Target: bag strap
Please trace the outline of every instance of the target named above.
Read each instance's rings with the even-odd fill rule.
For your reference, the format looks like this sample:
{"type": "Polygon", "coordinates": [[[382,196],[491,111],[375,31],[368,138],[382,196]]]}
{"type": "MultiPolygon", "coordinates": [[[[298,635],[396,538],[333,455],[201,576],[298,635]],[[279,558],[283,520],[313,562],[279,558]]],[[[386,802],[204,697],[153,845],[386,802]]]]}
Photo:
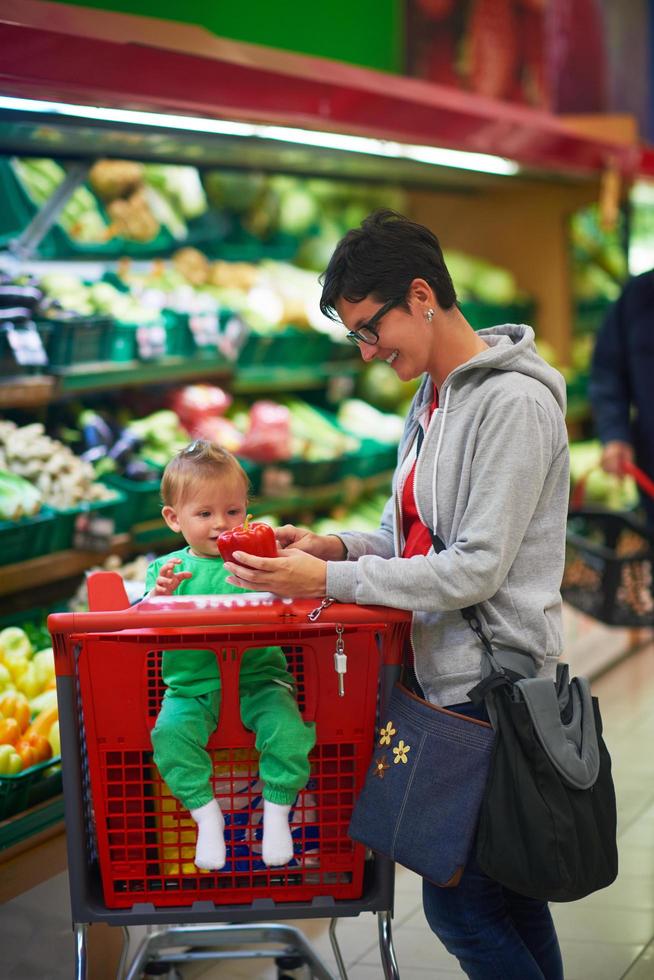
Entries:
{"type": "MultiPolygon", "coordinates": [[[[467,693],[471,701],[476,704],[482,702],[489,691],[497,687],[523,678],[521,674],[503,667],[495,660],[493,648],[490,640],[484,633],[476,605],[471,605],[460,609],[463,618],[481,642],[484,654],[491,669],[489,674],[467,693]]],[[[430,526],[426,525],[430,533],[435,553],[437,554],[447,548],[442,540],[430,526]]],[[[419,455],[424,438],[424,429],[419,424],[416,442],[416,461],[419,455]]]]}

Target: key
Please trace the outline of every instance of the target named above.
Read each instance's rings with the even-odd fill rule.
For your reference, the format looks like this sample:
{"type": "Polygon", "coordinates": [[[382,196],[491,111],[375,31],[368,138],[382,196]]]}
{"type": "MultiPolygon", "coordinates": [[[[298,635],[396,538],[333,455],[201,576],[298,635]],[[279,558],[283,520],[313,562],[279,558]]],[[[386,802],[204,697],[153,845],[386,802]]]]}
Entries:
{"type": "Polygon", "coordinates": [[[347,669],[347,657],[344,651],[344,643],[342,637],[343,631],[342,627],[336,626],[337,636],[336,650],[334,656],[334,666],[338,679],[338,691],[339,697],[344,696],[344,675],[347,669]]]}

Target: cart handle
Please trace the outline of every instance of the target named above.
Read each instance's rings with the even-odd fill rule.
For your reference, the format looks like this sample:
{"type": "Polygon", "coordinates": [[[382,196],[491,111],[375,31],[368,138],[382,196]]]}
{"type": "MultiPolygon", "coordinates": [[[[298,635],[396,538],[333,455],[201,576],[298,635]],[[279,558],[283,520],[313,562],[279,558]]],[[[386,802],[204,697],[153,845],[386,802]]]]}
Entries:
{"type": "MultiPolygon", "coordinates": [[[[591,473],[600,467],[599,461],[583,473],[578,480],[573,489],[570,500],[570,509],[574,510],[582,508],[585,500],[586,486],[587,480],[591,473]]],[[[624,467],[624,475],[630,475],[644,492],[654,499],[654,482],[646,473],[633,463],[626,463],[624,467]]]]}
{"type": "MultiPolygon", "coordinates": [[[[288,624],[313,625],[308,615],[320,605],[320,599],[284,599],[264,593],[239,593],[222,597],[181,596],[159,597],[130,606],[122,579],[117,572],[102,571],[89,574],[88,580],[90,611],[83,613],[53,613],[48,618],[48,627],[51,633],[79,633],[116,631],[146,628],[226,626],[252,625],[261,627],[288,624]]],[[[322,609],[315,625],[340,623],[361,625],[375,623],[398,624],[411,620],[411,612],[387,607],[334,602],[322,609]]]]}

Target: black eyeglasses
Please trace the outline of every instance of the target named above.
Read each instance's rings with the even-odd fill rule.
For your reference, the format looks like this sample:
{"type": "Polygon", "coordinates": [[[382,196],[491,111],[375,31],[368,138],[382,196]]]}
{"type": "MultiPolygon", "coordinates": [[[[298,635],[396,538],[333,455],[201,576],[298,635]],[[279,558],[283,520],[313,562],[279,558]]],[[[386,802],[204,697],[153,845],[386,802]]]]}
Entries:
{"type": "Polygon", "coordinates": [[[379,322],[389,311],[402,303],[404,299],[404,296],[397,298],[393,298],[382,305],[365,324],[361,325],[357,330],[349,331],[346,336],[349,341],[358,346],[362,343],[370,345],[374,345],[378,343],[379,335],[378,326],[379,322]]]}

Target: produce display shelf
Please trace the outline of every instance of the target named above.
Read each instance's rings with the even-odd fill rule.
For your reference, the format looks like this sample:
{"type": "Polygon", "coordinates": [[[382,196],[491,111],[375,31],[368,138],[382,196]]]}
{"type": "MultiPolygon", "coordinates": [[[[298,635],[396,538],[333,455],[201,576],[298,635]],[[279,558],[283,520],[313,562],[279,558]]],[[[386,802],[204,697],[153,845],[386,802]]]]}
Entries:
{"type": "MultiPolygon", "coordinates": [[[[392,470],[364,477],[348,476],[334,483],[321,486],[297,488],[291,493],[274,497],[270,495],[251,501],[250,510],[255,517],[301,514],[311,510],[312,508],[354,503],[361,497],[385,489],[390,489],[392,470]]],[[[145,550],[154,546],[163,546],[173,548],[182,546],[182,538],[168,529],[161,517],[136,524],[131,528],[131,537],[134,550],[145,550]]]]}
{"type": "Polygon", "coordinates": [[[0,595],[9,595],[25,590],[32,590],[39,586],[78,575],[99,564],[102,558],[109,554],[127,555],[132,548],[131,537],[127,534],[114,535],[106,551],[83,551],[71,550],[56,552],[14,564],[2,566],[0,577],[0,595]]]}
{"type": "Polygon", "coordinates": [[[251,508],[255,517],[266,514],[277,515],[286,515],[301,514],[316,507],[354,504],[362,496],[386,489],[390,491],[392,471],[386,471],[366,477],[347,476],[335,483],[312,487],[299,487],[285,495],[263,497],[258,501],[253,501],[251,508]]]}
{"type": "Polygon", "coordinates": [[[63,821],[64,811],[63,793],[59,794],[41,803],[7,818],[0,822],[0,851],[4,851],[9,848],[63,821]]]}
{"type": "Polygon", "coordinates": [[[125,386],[135,386],[172,380],[181,381],[203,377],[228,378],[232,372],[222,363],[215,365],[208,361],[197,361],[181,357],[171,357],[149,363],[137,360],[118,363],[102,362],[71,367],[60,372],[58,376],[57,394],[71,393],[125,386]]]}
{"type": "Polygon", "coordinates": [[[53,399],[56,388],[56,379],[49,375],[21,375],[16,377],[3,378],[0,382],[0,409],[12,408],[37,407],[47,404],[53,399]]]}
{"type": "Polygon", "coordinates": [[[344,361],[331,364],[305,365],[289,368],[270,365],[261,365],[240,369],[231,384],[231,390],[236,394],[256,394],[264,391],[269,392],[312,389],[325,386],[333,379],[356,374],[360,369],[361,363],[359,358],[350,361],[344,361]]]}

